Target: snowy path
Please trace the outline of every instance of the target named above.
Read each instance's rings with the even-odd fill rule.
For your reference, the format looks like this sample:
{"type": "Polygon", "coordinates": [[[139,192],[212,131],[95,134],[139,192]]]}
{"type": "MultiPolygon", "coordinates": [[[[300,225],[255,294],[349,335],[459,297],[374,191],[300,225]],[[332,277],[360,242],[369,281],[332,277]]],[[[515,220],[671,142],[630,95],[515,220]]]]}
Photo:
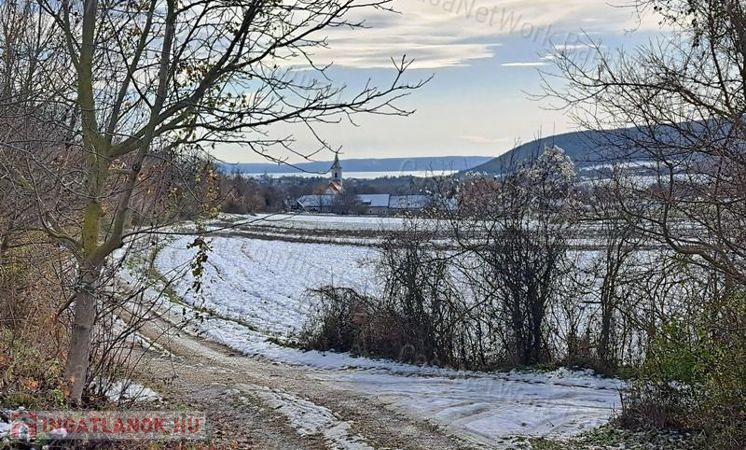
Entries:
{"type": "Polygon", "coordinates": [[[483,447],[449,435],[417,419],[390,409],[384,404],[364,394],[346,389],[329,376],[328,370],[281,364],[273,364],[263,359],[236,357],[225,348],[185,333],[163,333],[169,328],[157,323],[150,323],[143,334],[157,337],[171,353],[171,357],[156,353],[146,354],[143,366],[148,368],[141,378],[156,389],[168,402],[186,403],[192,408],[205,412],[213,438],[224,438],[239,445],[233,448],[270,450],[274,449],[351,450],[388,449],[434,450],[461,449],[479,449],[483,447]]]}
{"type": "MultiPolygon", "coordinates": [[[[277,379],[294,382],[258,381],[251,394],[281,411],[298,432],[310,429],[323,438],[329,448],[367,448],[372,445],[365,440],[371,435],[378,446],[391,440],[375,423],[391,415],[405,415],[416,429],[430,423],[459,439],[493,448],[507,448],[513,436],[568,437],[607,422],[618,407],[620,382],[577,372],[489,374],[420,367],[353,357],[349,355],[299,351],[274,344],[267,337],[291,338],[314,305],[306,290],[331,283],[350,286],[366,292],[375,292],[377,288],[371,263],[375,255],[374,250],[363,247],[219,237],[212,239],[209,263],[203,281],[205,286],[201,295],[190,293],[191,280],[188,276],[176,284],[177,290],[187,303],[216,311],[220,317],[206,320],[198,326],[211,339],[253,358],[232,358],[259,373],[263,370],[278,371],[277,379]],[[346,447],[330,438],[347,429],[340,442],[362,447],[346,447]],[[349,417],[366,419],[348,422],[349,417]]],[[[184,237],[175,240],[160,252],[155,264],[163,274],[183,271],[194,253],[185,247],[193,238],[184,237]]],[[[424,448],[462,448],[463,444],[449,443],[445,446],[424,448]]]]}

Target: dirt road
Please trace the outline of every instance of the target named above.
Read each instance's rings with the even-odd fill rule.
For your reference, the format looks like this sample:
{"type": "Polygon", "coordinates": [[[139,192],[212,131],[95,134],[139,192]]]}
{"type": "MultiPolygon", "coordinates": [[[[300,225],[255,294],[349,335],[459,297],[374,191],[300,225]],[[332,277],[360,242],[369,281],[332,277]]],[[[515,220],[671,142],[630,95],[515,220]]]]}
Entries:
{"type": "MultiPolygon", "coordinates": [[[[184,333],[157,341],[172,354],[148,353],[142,363],[141,381],[161,394],[167,403],[205,412],[211,429],[211,441],[217,448],[296,449],[425,449],[430,450],[483,448],[476,444],[446,434],[435,426],[404,415],[387,407],[375,398],[351,391],[336,383],[319,370],[278,364],[263,359],[240,356],[221,346],[184,333]]],[[[161,330],[149,329],[143,334],[161,335],[161,330]]]]}

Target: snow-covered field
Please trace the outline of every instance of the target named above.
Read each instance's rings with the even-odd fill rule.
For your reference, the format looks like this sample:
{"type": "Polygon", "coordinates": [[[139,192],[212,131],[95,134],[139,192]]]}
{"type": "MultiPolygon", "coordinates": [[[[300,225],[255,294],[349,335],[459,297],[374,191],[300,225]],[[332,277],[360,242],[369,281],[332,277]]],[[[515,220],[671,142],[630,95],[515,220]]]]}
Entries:
{"type": "MultiPolygon", "coordinates": [[[[208,318],[198,325],[207,336],[249,356],[262,357],[281,363],[312,367],[321,372],[319,376],[352,391],[365,393],[396,409],[439,425],[454,433],[489,444],[510,436],[570,436],[606,422],[619,406],[618,390],[624,386],[620,381],[599,378],[585,372],[572,372],[489,374],[407,365],[393,362],[354,357],[350,355],[302,351],[277,345],[271,337],[289,337],[301,329],[314,301],[307,291],[327,284],[345,285],[373,294],[378,289],[373,266],[377,251],[361,246],[297,243],[237,237],[215,237],[210,240],[211,251],[203,279],[203,289],[198,295],[193,292],[189,264],[196,251],[186,249],[193,237],[185,236],[171,241],[158,255],[155,266],[166,276],[178,273],[186,274],[174,287],[187,303],[215,311],[219,317],[208,318]]],[[[395,227],[396,219],[303,216],[302,226],[312,227],[314,220],[325,227],[377,227],[382,220],[395,227]]],[[[270,400],[283,400],[274,394],[267,394],[270,400]]]]}
{"type": "Polygon", "coordinates": [[[354,216],[295,214],[260,214],[251,217],[226,214],[222,216],[226,220],[239,222],[247,220],[253,224],[257,225],[287,229],[342,231],[366,231],[399,230],[405,225],[405,219],[398,217],[354,216]]]}
{"type": "MultiPolygon", "coordinates": [[[[199,294],[190,289],[193,279],[190,274],[176,282],[177,289],[184,300],[190,304],[216,311],[220,316],[249,323],[263,333],[284,336],[289,336],[301,328],[313,305],[313,297],[307,290],[333,284],[353,287],[361,292],[373,293],[376,288],[374,272],[370,266],[375,256],[375,251],[367,247],[301,243],[235,238],[215,237],[210,240],[210,253],[203,277],[203,289],[199,294]]],[[[160,272],[168,277],[184,270],[194,256],[195,251],[186,248],[195,238],[186,235],[171,242],[157,256],[156,265],[160,272]]]]}

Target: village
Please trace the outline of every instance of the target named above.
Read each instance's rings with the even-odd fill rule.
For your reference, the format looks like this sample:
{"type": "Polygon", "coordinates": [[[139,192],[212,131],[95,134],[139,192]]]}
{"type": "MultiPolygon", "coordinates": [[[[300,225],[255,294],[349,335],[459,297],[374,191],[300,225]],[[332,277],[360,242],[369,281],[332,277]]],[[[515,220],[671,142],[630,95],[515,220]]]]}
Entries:
{"type": "Polygon", "coordinates": [[[317,194],[304,195],[296,200],[293,209],[311,213],[329,213],[375,215],[396,215],[408,212],[419,212],[434,204],[432,196],[421,194],[400,195],[384,194],[348,194],[345,190],[342,165],[337,154],[330,171],[330,180],[327,186],[317,194]]]}

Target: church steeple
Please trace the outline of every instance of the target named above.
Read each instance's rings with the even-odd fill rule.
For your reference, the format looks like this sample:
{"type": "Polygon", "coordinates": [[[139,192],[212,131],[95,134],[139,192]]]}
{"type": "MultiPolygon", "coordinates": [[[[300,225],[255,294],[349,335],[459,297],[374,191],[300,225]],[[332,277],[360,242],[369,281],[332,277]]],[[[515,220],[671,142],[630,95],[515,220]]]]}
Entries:
{"type": "Polygon", "coordinates": [[[337,183],[342,184],[342,167],[340,163],[338,155],[335,155],[334,163],[331,168],[331,181],[337,183]]]}

